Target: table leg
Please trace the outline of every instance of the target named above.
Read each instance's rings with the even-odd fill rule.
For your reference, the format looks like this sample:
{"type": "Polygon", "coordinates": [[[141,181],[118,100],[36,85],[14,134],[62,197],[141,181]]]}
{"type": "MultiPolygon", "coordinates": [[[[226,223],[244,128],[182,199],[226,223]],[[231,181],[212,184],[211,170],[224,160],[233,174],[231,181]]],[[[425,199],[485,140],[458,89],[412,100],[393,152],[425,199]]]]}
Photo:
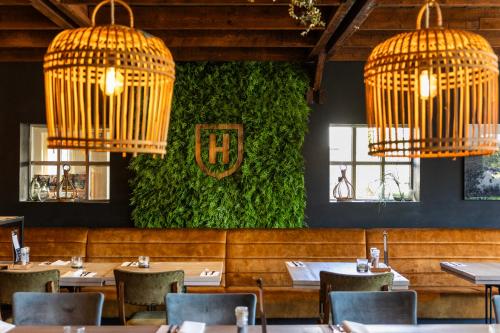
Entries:
{"type": "Polygon", "coordinates": [[[489,286],[485,285],[485,293],[484,297],[485,307],[485,315],[484,320],[485,318],[485,324],[488,324],[488,287],[489,286]]]}
{"type": "Polygon", "coordinates": [[[493,288],[491,285],[489,288],[489,322],[491,325],[492,321],[492,292],[493,288]]]}

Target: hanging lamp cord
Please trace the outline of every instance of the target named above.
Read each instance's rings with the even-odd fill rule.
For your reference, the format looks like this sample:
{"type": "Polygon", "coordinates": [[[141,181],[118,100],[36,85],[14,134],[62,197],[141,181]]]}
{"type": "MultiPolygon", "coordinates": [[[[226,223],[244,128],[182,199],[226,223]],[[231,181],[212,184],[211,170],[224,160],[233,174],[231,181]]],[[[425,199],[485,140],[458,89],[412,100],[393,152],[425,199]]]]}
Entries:
{"type": "Polygon", "coordinates": [[[442,29],[442,14],[441,9],[437,1],[435,0],[426,0],[425,4],[421,8],[417,18],[417,30],[421,30],[422,21],[424,12],[425,14],[425,26],[424,24],[425,29],[429,29],[430,27],[430,13],[431,7],[435,8],[436,9],[437,17],[437,26],[442,29]]]}

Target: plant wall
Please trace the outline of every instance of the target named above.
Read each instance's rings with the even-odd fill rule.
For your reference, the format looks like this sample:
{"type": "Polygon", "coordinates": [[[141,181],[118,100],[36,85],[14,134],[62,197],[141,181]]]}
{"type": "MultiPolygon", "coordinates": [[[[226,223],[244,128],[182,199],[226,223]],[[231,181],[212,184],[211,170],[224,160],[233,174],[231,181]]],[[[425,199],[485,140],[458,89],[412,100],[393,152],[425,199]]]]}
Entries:
{"type": "MultiPolygon", "coordinates": [[[[130,168],[133,172],[131,183],[132,195],[131,200],[133,221],[137,227],[155,228],[291,228],[304,226],[305,196],[302,149],[310,109],[307,105],[305,95],[309,85],[307,77],[300,67],[285,63],[259,62],[236,62],[232,63],[186,63],[177,66],[176,80],[166,156],[162,159],[143,155],[131,160],[130,168]],[[245,135],[244,144],[244,158],[241,168],[231,176],[218,180],[202,173],[195,161],[195,124],[208,124],[231,123],[243,123],[245,135]]],[[[231,159],[236,155],[235,149],[231,148],[231,159]]]]}

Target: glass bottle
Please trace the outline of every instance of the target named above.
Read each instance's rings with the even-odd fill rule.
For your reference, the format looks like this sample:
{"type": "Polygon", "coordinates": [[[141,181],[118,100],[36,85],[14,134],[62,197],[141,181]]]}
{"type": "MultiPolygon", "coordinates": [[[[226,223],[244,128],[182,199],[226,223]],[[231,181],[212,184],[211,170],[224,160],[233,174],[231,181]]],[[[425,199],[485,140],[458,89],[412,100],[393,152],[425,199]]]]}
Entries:
{"type": "Polygon", "coordinates": [[[338,182],[335,186],[333,190],[333,197],[338,201],[348,201],[353,199],[354,197],[354,189],[352,185],[349,181],[346,176],[347,166],[343,165],[341,167],[341,175],[342,176],[338,177],[338,182]]]}
{"type": "Polygon", "coordinates": [[[39,190],[38,191],[38,200],[42,202],[44,202],[48,199],[50,194],[48,186],[46,182],[43,182],[39,190]]]}
{"type": "Polygon", "coordinates": [[[76,188],[71,180],[69,174],[69,170],[70,172],[71,168],[68,164],[64,164],[63,167],[63,173],[64,171],[63,177],[61,181],[58,186],[57,192],[58,200],[65,201],[71,201],[76,200],[78,196],[76,188]]]}
{"type": "Polygon", "coordinates": [[[235,308],[236,321],[237,327],[237,333],[248,333],[248,308],[244,306],[239,306],[235,308]]]}
{"type": "Polygon", "coordinates": [[[30,200],[33,201],[37,201],[38,199],[38,195],[40,188],[40,184],[38,181],[38,176],[34,176],[31,182],[30,187],[30,200]]]}

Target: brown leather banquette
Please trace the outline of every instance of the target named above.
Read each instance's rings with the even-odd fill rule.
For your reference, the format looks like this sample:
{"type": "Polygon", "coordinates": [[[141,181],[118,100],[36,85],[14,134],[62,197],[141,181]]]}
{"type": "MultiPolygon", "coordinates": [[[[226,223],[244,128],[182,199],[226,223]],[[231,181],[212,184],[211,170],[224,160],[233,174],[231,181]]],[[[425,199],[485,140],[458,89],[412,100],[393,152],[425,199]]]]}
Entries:
{"type": "MultiPolygon", "coordinates": [[[[318,316],[318,291],[311,289],[293,288],[284,263],[288,260],[315,261],[352,261],[356,258],[366,256],[369,248],[374,246],[382,248],[382,229],[329,229],[257,230],[253,229],[231,230],[163,229],[105,228],[88,229],[82,228],[26,228],[25,235],[26,245],[31,247],[32,261],[64,259],[77,254],[92,262],[117,262],[129,260],[146,253],[155,261],[224,261],[225,269],[222,287],[190,287],[188,292],[233,292],[256,291],[253,277],[263,277],[265,284],[265,297],[267,313],[270,318],[313,318],[318,316]]],[[[483,289],[441,271],[439,265],[440,261],[500,261],[500,230],[468,229],[388,229],[390,265],[410,280],[411,288],[418,292],[420,318],[479,318],[483,316],[483,289]]],[[[5,228],[0,228],[0,260],[8,260],[12,257],[9,234],[5,228]]],[[[117,316],[114,287],[98,288],[106,293],[105,316],[117,316]]]]}

